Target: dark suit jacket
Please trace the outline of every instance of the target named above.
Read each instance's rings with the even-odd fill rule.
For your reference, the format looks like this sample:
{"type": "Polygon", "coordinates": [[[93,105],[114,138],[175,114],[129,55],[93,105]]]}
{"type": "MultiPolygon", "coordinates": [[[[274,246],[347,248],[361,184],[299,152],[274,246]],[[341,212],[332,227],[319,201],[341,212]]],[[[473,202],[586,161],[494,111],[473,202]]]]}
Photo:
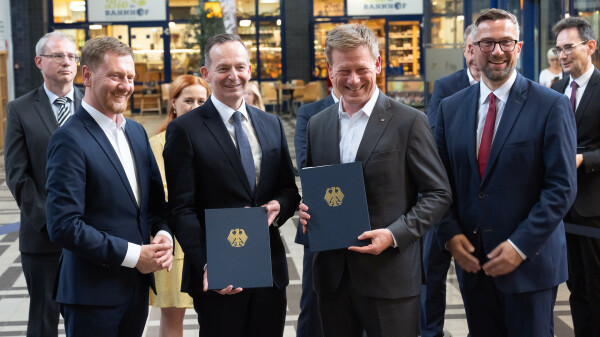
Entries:
{"type": "Polygon", "coordinates": [[[427,114],[430,126],[433,131],[435,131],[435,125],[437,122],[437,113],[439,105],[442,99],[450,96],[461,90],[470,86],[468,75],[468,68],[465,68],[447,76],[439,79],[435,81],[433,93],[428,105],[427,114]]]}
{"type": "Polygon", "coordinates": [[[129,242],[141,245],[150,243],[150,236],[161,230],[170,231],[166,223],[166,207],[162,180],[144,129],[139,123],[128,119],[125,126],[125,132],[131,149],[137,172],[140,202],[138,206],[121,162],[104,132],[84,108],[80,108],[52,137],[48,148],[47,181],[48,198],[47,207],[48,228],[51,240],[63,248],[56,290],[56,299],[58,303],[89,305],[120,305],[141,277],[148,286],[153,286],[153,273],[143,275],[136,269],[121,266],[126,254],[129,242]]]}
{"type": "MultiPolygon", "coordinates": [[[[310,118],[326,108],[334,104],[334,100],[331,94],[324,99],[302,106],[298,109],[295,134],[294,142],[297,166],[298,171],[305,167],[306,161],[306,137],[307,125],[310,118]]],[[[296,243],[304,245],[308,245],[308,235],[302,233],[302,226],[298,225],[295,240],[296,243]]]]}
{"type": "MultiPolygon", "coordinates": [[[[577,169],[577,195],[573,207],[580,215],[587,217],[600,217],[600,207],[597,206],[600,199],[600,106],[596,100],[600,97],[600,71],[595,69],[587,85],[576,111],[575,117],[577,129],[577,141],[578,153],[583,154],[584,159],[583,164],[577,169]]],[[[563,94],[571,77],[566,76],[559,81],[555,82],[552,88],[563,94]]]]}
{"type": "MultiPolygon", "coordinates": [[[[41,86],[7,104],[7,112],[5,142],[5,161],[7,184],[20,208],[21,218],[19,237],[19,247],[21,252],[28,253],[45,253],[60,252],[60,247],[50,242],[46,225],[46,152],[50,138],[58,127],[57,121],[44,88],[41,86]]],[[[75,86],[74,91],[74,105],[76,110],[80,107],[82,96],[81,92],[75,86]]]]}
{"type": "MultiPolygon", "coordinates": [[[[389,228],[397,241],[398,248],[388,248],[379,255],[363,254],[342,249],[315,253],[313,263],[314,290],[320,295],[332,294],[338,287],[346,267],[357,293],[363,296],[382,298],[400,298],[419,295],[422,283],[421,252],[420,239],[443,215],[451,201],[450,188],[444,169],[436,150],[434,141],[425,114],[391,99],[380,92],[356,155],[356,161],[362,162],[371,229],[389,228]]],[[[308,125],[307,140],[307,167],[340,163],[338,103],[311,118],[308,125]]]]}
{"type": "MultiPolygon", "coordinates": [[[[469,237],[476,227],[481,234],[484,254],[488,253],[503,241],[510,239],[528,258],[511,273],[494,278],[496,286],[504,293],[519,293],[535,291],[556,286],[567,279],[567,265],[565,235],[562,220],[573,201],[576,193],[575,150],[575,125],[568,98],[531,81],[518,74],[510,93],[493,142],[483,179],[480,178],[476,154],[476,134],[480,84],[477,84],[441,101],[435,135],[440,155],[446,167],[452,188],[454,203],[440,223],[438,236],[441,246],[455,235],[462,233],[469,237]]],[[[467,290],[477,283],[477,275],[468,273],[457,273],[462,287],[467,290]]]]}
{"type": "Polygon", "coordinates": [[[204,268],[207,261],[204,210],[215,208],[231,208],[251,206],[260,206],[272,200],[277,200],[281,206],[278,222],[269,227],[273,276],[274,286],[282,290],[289,282],[284,247],[277,226],[281,225],[294,214],[300,200],[283,126],[279,118],[248,105],[246,107],[262,151],[262,157],[259,181],[252,195],[242,164],[239,153],[211,99],[208,99],[205,104],[172,121],[167,128],[166,143],[163,154],[169,194],[169,205],[171,212],[171,225],[185,254],[182,285],[182,290],[194,295],[202,293],[204,268]]]}

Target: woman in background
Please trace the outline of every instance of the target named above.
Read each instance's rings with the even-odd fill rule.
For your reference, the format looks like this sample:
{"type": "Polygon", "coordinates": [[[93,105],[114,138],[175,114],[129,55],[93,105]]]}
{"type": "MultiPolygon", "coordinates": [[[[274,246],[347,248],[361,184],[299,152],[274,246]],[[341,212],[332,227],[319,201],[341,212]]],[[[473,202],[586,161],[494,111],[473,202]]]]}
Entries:
{"type": "Polygon", "coordinates": [[[549,65],[549,68],[545,69],[540,72],[539,79],[539,83],[547,87],[551,87],[551,86],[555,80],[562,79],[562,70],[558,56],[554,54],[552,47],[547,53],[547,57],[549,65]]]}
{"type": "MultiPolygon", "coordinates": [[[[180,291],[184,255],[179,244],[175,238],[172,271],[162,270],[155,273],[157,296],[150,290],[150,305],[156,308],[161,308],[160,332],[158,336],[163,337],[183,336],[183,322],[186,309],[193,308],[193,300],[189,295],[180,291]]],[[[171,83],[169,91],[169,106],[166,119],[156,135],[152,136],[149,141],[158,165],[163,182],[165,193],[168,200],[168,194],[164,169],[164,160],[162,155],[165,144],[166,129],[168,124],[174,119],[203,104],[211,92],[208,85],[202,78],[191,75],[182,75],[171,83]]]]}
{"type": "Polygon", "coordinates": [[[244,94],[244,98],[247,104],[256,107],[260,110],[265,111],[265,106],[264,106],[261,94],[257,84],[255,82],[251,82],[247,84],[244,94]]]}

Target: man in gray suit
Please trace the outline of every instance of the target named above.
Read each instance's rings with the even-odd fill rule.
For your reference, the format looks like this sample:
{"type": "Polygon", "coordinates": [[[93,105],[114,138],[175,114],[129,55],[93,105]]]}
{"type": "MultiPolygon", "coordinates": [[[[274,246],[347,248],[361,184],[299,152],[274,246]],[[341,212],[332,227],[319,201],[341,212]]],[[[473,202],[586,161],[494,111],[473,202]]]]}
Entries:
{"type": "Polygon", "coordinates": [[[46,150],[51,136],[60,124],[64,123],[79,106],[83,95],[73,84],[77,69],[78,57],[74,40],[61,32],[53,32],[45,35],[37,42],[35,62],[44,77],[44,84],[23,96],[7,104],[7,115],[5,139],[5,160],[7,184],[13,195],[20,209],[21,220],[19,238],[21,261],[30,299],[27,336],[58,336],[59,305],[51,298],[61,252],[61,248],[50,242],[46,226],[46,150]]]}
{"type": "MultiPolygon", "coordinates": [[[[419,302],[422,280],[421,248],[420,239],[441,217],[451,202],[450,187],[425,115],[384,95],[376,86],[376,75],[382,71],[377,36],[365,26],[351,24],[338,26],[328,33],[325,46],[329,76],[341,93],[340,101],[310,119],[308,125],[306,167],[358,161],[362,163],[371,229],[357,238],[370,241],[370,245],[316,253],[313,262],[314,289],[318,296],[324,336],[361,337],[363,328],[369,337],[401,336],[417,336],[419,332],[418,322],[419,302]]],[[[310,226],[310,205],[301,204],[299,215],[303,227],[310,226]]]]}

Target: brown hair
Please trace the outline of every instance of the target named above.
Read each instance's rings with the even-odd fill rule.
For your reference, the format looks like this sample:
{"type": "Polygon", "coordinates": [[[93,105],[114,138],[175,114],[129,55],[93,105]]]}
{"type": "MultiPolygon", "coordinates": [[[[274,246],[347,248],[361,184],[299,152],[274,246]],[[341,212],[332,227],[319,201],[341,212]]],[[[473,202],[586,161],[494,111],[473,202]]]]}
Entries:
{"type": "Polygon", "coordinates": [[[507,11],[500,9],[495,8],[491,8],[483,12],[476,20],[473,25],[472,33],[472,38],[473,42],[476,42],[474,38],[476,35],[478,30],[478,26],[485,21],[508,20],[512,22],[515,27],[516,32],[517,36],[517,40],[519,40],[520,33],[520,29],[518,21],[515,15],[507,11]]]}
{"type": "Polygon", "coordinates": [[[166,130],[168,124],[176,117],[174,109],[171,100],[178,98],[183,90],[184,89],[189,86],[195,85],[199,85],[205,88],[207,92],[208,97],[211,93],[210,88],[205,80],[199,77],[191,75],[181,75],[174,80],[170,85],[169,92],[169,99],[167,112],[167,116],[163,124],[160,128],[157,133],[159,133],[166,130]]]}
{"type": "Polygon", "coordinates": [[[569,17],[559,21],[553,28],[553,33],[557,36],[562,30],[570,28],[577,28],[580,38],[585,41],[596,40],[594,32],[589,22],[585,19],[581,17],[569,17]]]}
{"type": "Polygon", "coordinates": [[[82,49],[81,66],[86,66],[93,70],[104,61],[104,55],[107,53],[112,53],[121,56],[131,56],[134,60],[134,54],[132,49],[127,45],[113,37],[104,36],[91,39],[87,41],[82,49]]]}
{"type": "Polygon", "coordinates": [[[329,64],[333,64],[332,55],[334,50],[343,50],[341,51],[357,48],[361,46],[366,46],[370,51],[374,60],[379,56],[379,42],[377,37],[373,31],[364,25],[352,24],[343,24],[335,27],[329,32],[327,34],[325,45],[326,60],[329,64]]]}

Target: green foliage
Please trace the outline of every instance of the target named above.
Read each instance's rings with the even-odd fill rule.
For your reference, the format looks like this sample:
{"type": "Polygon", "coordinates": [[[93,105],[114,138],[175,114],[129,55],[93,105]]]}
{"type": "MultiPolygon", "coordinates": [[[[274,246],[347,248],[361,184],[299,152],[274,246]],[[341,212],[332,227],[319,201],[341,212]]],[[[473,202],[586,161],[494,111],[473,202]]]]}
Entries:
{"type": "Polygon", "coordinates": [[[186,43],[186,48],[192,48],[195,46],[199,46],[201,51],[201,66],[205,63],[203,50],[206,43],[211,36],[218,34],[225,33],[225,29],[223,19],[212,15],[212,9],[205,10],[202,2],[201,1],[198,13],[190,15],[189,24],[189,30],[195,41],[194,43],[186,43]]]}

